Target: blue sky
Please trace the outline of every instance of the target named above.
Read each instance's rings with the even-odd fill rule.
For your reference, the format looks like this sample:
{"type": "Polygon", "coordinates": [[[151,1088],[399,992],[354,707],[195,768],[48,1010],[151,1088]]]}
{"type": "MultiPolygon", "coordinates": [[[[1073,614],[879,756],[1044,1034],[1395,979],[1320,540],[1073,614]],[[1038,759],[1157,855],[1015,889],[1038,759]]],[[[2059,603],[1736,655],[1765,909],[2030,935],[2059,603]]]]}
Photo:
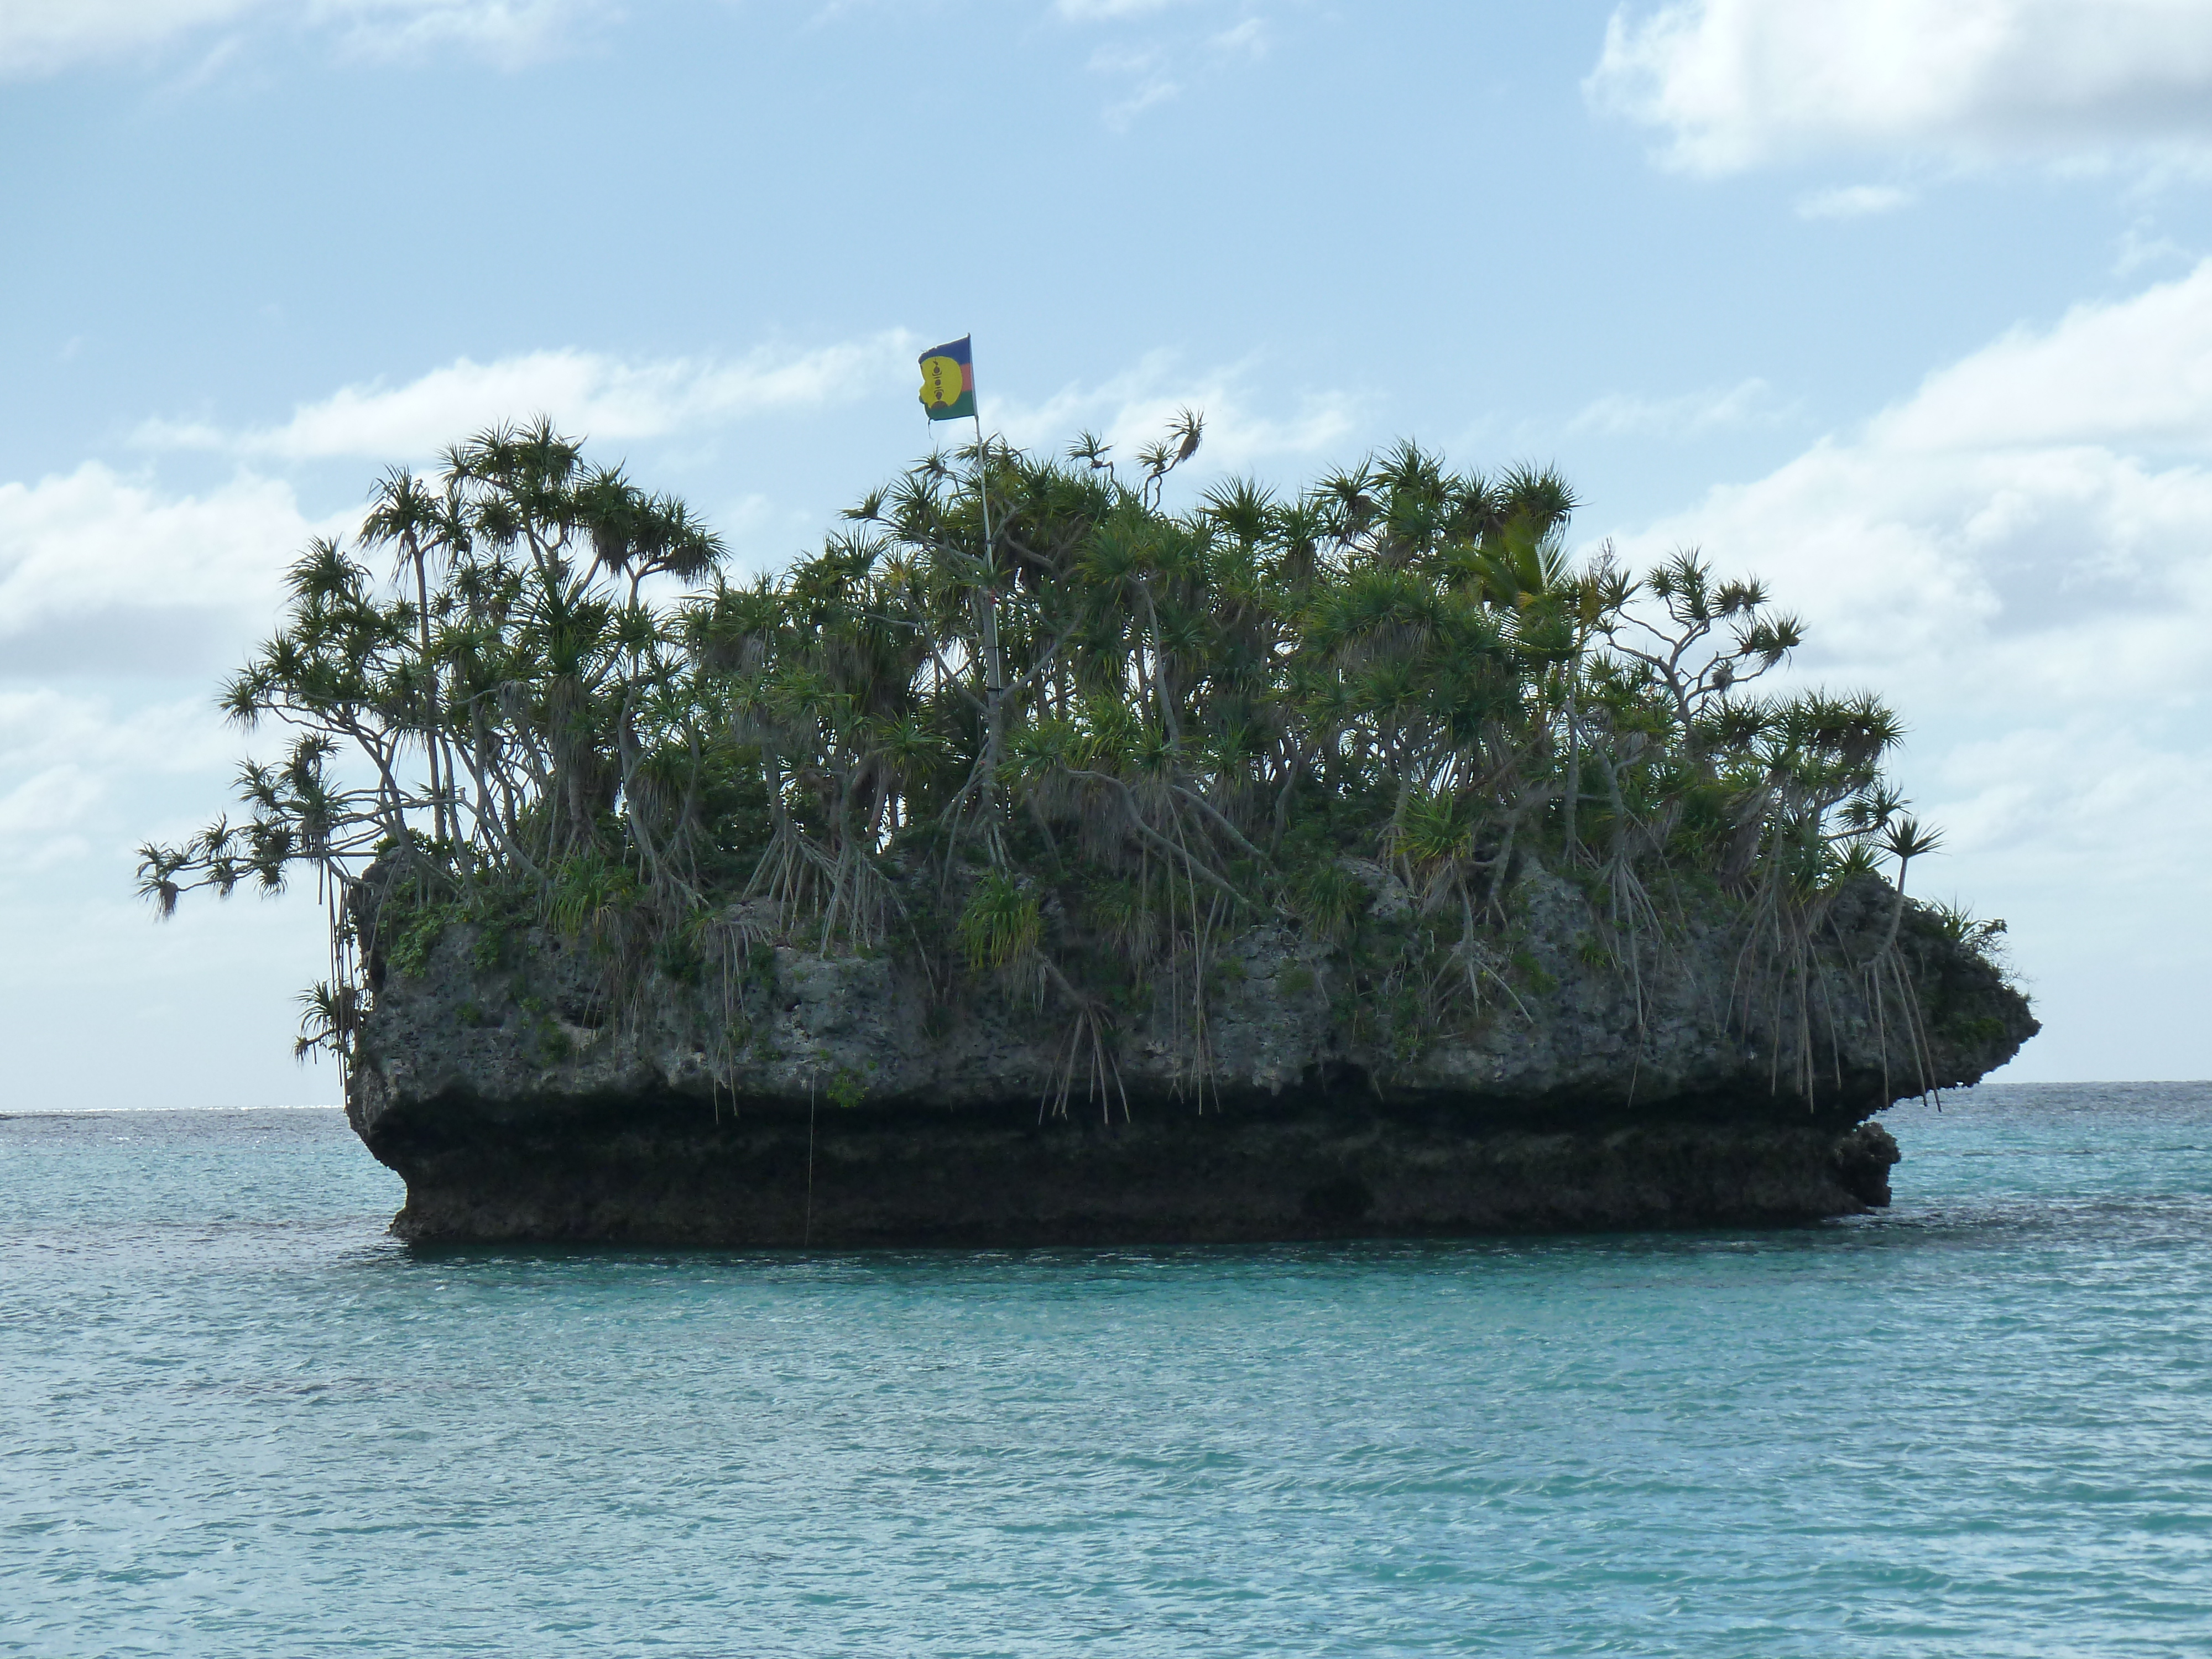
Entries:
{"type": "Polygon", "coordinates": [[[2048,1030],[2013,1069],[2027,1078],[2206,1076],[2212,1026],[2196,1009],[2212,963],[2205,690],[2212,607],[2212,0],[1772,0],[1337,6],[1293,0],[9,0],[0,23],[0,1107],[249,1103],[331,1097],[335,1079],[290,1066],[291,995],[320,960],[311,899],[206,904],[157,930],[130,896],[132,847],[209,817],[246,743],[208,711],[210,686],[268,626],[276,571],[308,534],[348,528],[374,476],[495,419],[542,410],[707,513],[751,566],[777,566],[928,441],[911,388],[918,348],[972,330],[986,419],[1018,442],[1055,447],[1091,425],[1133,446],[1185,401],[1209,412],[1205,464],[1289,483],[1410,434],[1468,465],[1556,460],[1582,491],[1577,535],[1648,559],[1686,542],[1766,575],[1812,628],[1803,679],[1884,690],[1914,728],[1900,776],[1949,837],[1925,882],[2007,920],[2048,1030]]]}

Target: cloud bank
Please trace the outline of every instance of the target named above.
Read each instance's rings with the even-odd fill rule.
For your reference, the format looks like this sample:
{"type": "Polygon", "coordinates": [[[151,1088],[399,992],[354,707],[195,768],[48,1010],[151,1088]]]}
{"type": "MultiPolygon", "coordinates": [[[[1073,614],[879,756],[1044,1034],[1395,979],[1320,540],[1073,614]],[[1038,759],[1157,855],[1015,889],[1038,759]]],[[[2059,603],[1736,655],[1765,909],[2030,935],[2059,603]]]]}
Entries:
{"type": "MultiPolygon", "coordinates": [[[[799,352],[765,348],[732,363],[704,359],[624,360],[605,354],[572,349],[538,351],[482,363],[464,358],[394,387],[380,382],[344,387],[274,425],[235,427],[163,418],[142,422],[132,437],[141,449],[210,451],[262,466],[353,458],[375,462],[426,462],[457,437],[496,422],[547,413],[562,430],[597,441],[622,441],[696,434],[732,422],[884,399],[893,405],[912,397],[920,334],[893,329],[864,339],[799,352]]],[[[1317,389],[1285,414],[1256,412],[1243,364],[1186,370],[1170,352],[1156,352],[1096,385],[1072,385],[1037,401],[998,394],[986,380],[982,398],[986,422],[1022,446],[1064,444],[1079,427],[1096,427],[1126,455],[1163,432],[1177,410],[1188,404],[1206,413],[1208,465],[1242,467],[1275,455],[1308,455],[1349,435],[1363,400],[1358,393],[1317,389]]],[[[1754,398],[1762,387],[1749,382],[1722,400],[1754,398]]],[[[4,589],[0,589],[0,627],[5,627],[4,589]]]]}
{"type": "Polygon", "coordinates": [[[1064,445],[1080,429],[1094,429],[1111,445],[1117,462],[1133,462],[1139,447],[1162,436],[1180,409],[1201,410],[1206,421],[1201,470],[1243,470],[1275,457],[1308,457],[1349,438],[1367,401],[1358,393],[1331,390],[1307,393],[1290,412],[1269,414],[1255,410],[1240,365],[1192,372],[1180,368],[1171,353],[1153,352],[1129,368],[1094,386],[1071,385],[1037,402],[1001,399],[987,407],[988,422],[1018,446],[1040,448],[1064,445]]]}
{"type": "Polygon", "coordinates": [[[310,0],[288,6],[273,0],[9,0],[0,7],[0,80],[46,76],[88,64],[147,57],[234,26],[283,22],[332,34],[343,49],[366,57],[391,57],[453,47],[509,67],[532,61],[558,49],[580,23],[617,15],[611,0],[310,0]]]}
{"type": "Polygon", "coordinates": [[[217,613],[267,613],[274,605],[284,560],[313,534],[333,528],[301,513],[290,484],[248,473],[204,495],[171,495],[97,462],[88,462],[69,475],[0,485],[0,641],[7,641],[10,672],[59,674],[146,672],[164,653],[139,637],[129,618],[167,615],[160,630],[166,645],[194,653],[217,613]]]}
{"type": "Polygon", "coordinates": [[[1714,431],[1774,422],[1784,412],[1774,404],[1767,382],[1754,376],[1729,388],[1711,388],[1669,398],[1654,399],[1613,392],[1593,401],[1569,421],[1565,430],[1570,433],[1594,432],[1607,435],[1635,434],[1687,439],[1714,431]]]}
{"type": "MultiPolygon", "coordinates": [[[[1824,439],[1765,478],[1713,489],[1691,508],[1617,540],[1639,568],[1680,545],[1698,544],[1725,570],[1756,569],[1812,626],[1798,672],[1806,681],[1881,690],[1916,728],[1902,770],[1921,805],[1948,827],[1952,857],[1929,862],[1929,877],[2011,917],[2038,974],[2069,980],[2077,1012],[2118,984],[2157,992],[2144,968],[2163,950],[2203,972],[2212,881],[2201,850],[2212,832],[2212,743],[2203,720],[2212,680],[2212,261],[2115,304],[2080,307],[2050,327],[2016,330],[1937,374],[1855,432],[1824,439]]],[[[2144,1007],[2114,1007],[2111,1018],[2151,1021],[2144,1007]]]]}
{"type": "Polygon", "coordinates": [[[134,439],[145,447],[204,449],[289,461],[350,457],[416,460],[428,458],[459,436],[501,422],[548,413],[565,432],[609,441],[657,437],[751,416],[825,407],[888,391],[909,375],[919,336],[895,329],[865,339],[798,353],[766,347],[734,362],[681,358],[628,362],[601,353],[568,349],[538,351],[481,363],[465,357],[395,388],[378,383],[345,387],[318,403],[301,405],[282,425],[231,430],[204,422],[156,420],[142,424],[134,439]]]}
{"type": "Polygon", "coordinates": [[[1622,7],[1609,21],[1601,60],[1584,88],[1594,104],[1662,131],[1662,160],[1682,171],[1717,175],[1833,153],[1899,155],[1969,162],[2012,159],[2106,159],[2136,153],[2212,157],[2212,9],[2196,0],[1675,0],[1650,10],[1622,7]]]}

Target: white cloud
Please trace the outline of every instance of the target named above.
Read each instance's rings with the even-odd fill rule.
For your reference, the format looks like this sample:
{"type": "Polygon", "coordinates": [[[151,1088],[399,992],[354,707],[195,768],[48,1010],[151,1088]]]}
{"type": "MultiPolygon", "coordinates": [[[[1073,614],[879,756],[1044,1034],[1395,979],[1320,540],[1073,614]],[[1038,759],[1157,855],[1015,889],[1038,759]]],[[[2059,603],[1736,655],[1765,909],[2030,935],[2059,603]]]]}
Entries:
{"type": "Polygon", "coordinates": [[[0,631],[9,674],[156,673],[200,663],[210,650],[228,653],[236,641],[235,630],[270,611],[285,562],[311,535],[339,526],[311,521],[300,511],[290,485],[246,474],[204,495],[170,497],[90,461],[70,475],[0,485],[0,631]]]}
{"type": "Polygon", "coordinates": [[[1762,480],[1716,489],[1697,507],[1632,538],[1639,556],[1695,541],[1728,564],[1752,564],[1778,578],[1787,599],[1820,623],[1808,661],[1817,670],[1926,684],[1947,710],[1993,712],[2077,698],[2130,703],[2143,696],[2193,696],[2212,660],[2212,262],[2179,281],[2157,286],[2122,302],[2078,307],[2047,330],[2017,329],[1926,380],[1914,395],[1875,416],[1856,433],[1826,438],[1762,480]]]}
{"type": "Polygon", "coordinates": [[[2018,157],[2102,160],[2125,154],[2200,154],[2212,149],[2212,8],[2197,0],[1674,0],[1638,15],[1625,6],[1610,19],[1601,61],[1584,87],[1594,103],[1663,131],[1668,164],[1696,173],[1721,173],[1826,153],[1899,153],[1970,161],[2018,157]]]}
{"type": "Polygon", "coordinates": [[[267,0],[12,0],[0,9],[0,77],[23,78],[55,72],[79,62],[151,51],[185,35],[233,21],[264,6],[267,0]]]}
{"type": "Polygon", "coordinates": [[[1054,9],[1062,17],[1074,22],[1112,21],[1152,14],[1187,2],[1183,0],[1054,0],[1054,9]]]}
{"type": "MultiPolygon", "coordinates": [[[[94,461],[66,477],[0,485],[0,632],[15,672],[220,672],[273,614],[283,565],[312,534],[350,534],[358,507],[313,520],[300,507],[292,484],[248,470],[204,495],[175,497],[94,461]]],[[[725,422],[867,398],[911,397],[918,335],[894,330],[864,340],[805,352],[761,350],[736,362],[676,359],[635,362],[578,350],[543,351],[483,363],[464,359],[397,386],[356,386],[298,408],[282,423],[234,428],[204,422],[149,422],[135,435],[143,447],[227,453],[249,470],[344,458],[427,463],[455,438],[497,422],[548,413],[563,430],[601,441],[693,436],[725,422]]],[[[1239,468],[1271,457],[1310,455],[1347,437],[1364,398],[1336,390],[1316,391],[1286,413],[1259,413],[1237,365],[1190,373],[1156,352],[1121,374],[1027,403],[984,389],[985,417],[1015,442],[1059,447],[1085,424],[1101,428],[1127,461],[1187,404],[1207,412],[1206,463],[1239,468]]],[[[793,507],[755,496],[732,502],[725,525],[735,543],[780,558],[775,544],[805,529],[793,507]]]]}
{"type": "Polygon", "coordinates": [[[1178,82],[1160,76],[1145,79],[1127,97],[1108,106],[1103,115],[1108,126],[1117,132],[1125,131],[1145,111],[1178,97],[1182,88],[1178,82]]]}
{"type": "Polygon", "coordinates": [[[675,358],[629,362],[603,354],[568,349],[541,351],[480,364],[465,357],[395,388],[378,383],[347,387],[320,402],[300,406],[283,425],[229,432],[200,422],[149,421],[134,436],[149,447],[214,449],[285,460],[351,457],[422,459],[464,433],[544,412],[565,431],[606,441],[645,438],[746,416],[841,403],[888,386],[908,373],[919,337],[894,330],[866,339],[794,354],[765,348],[734,362],[675,358]]]}
{"type": "Polygon", "coordinates": [[[1608,394],[1592,402],[1568,422],[1568,432],[1593,432],[1611,435],[1632,434],[1683,437],[1696,436],[1710,431],[1772,422],[1783,413],[1772,404],[1765,380],[1751,377],[1731,387],[1711,389],[1664,399],[1649,399],[1622,393],[1608,394]]]}
{"type": "MultiPolygon", "coordinates": [[[[211,450],[237,457],[243,470],[218,488],[181,496],[97,461],[34,482],[0,483],[0,683],[106,675],[213,684],[264,631],[280,601],[283,570],[313,535],[349,535],[358,525],[358,505],[317,518],[302,510],[293,483],[255,470],[338,457],[426,462],[459,435],[544,410],[574,434],[615,441],[690,432],[761,412],[785,412],[913,384],[913,339],[896,332],[811,352],[758,352],[733,363],[678,360],[629,363],[599,354],[548,351],[480,365],[465,359],[398,387],[355,386],[300,408],[283,424],[232,432],[205,425],[150,422],[138,435],[148,446],[211,450]]],[[[775,514],[757,500],[740,504],[737,529],[764,528],[775,514]]]]}
{"type": "MultiPolygon", "coordinates": [[[[544,411],[566,432],[615,441],[664,436],[752,416],[835,404],[896,389],[909,393],[919,336],[902,330],[801,354],[759,351],[734,364],[681,358],[630,363],[601,354],[569,350],[538,352],[480,365],[465,358],[398,387],[353,386],[298,410],[283,425],[232,430],[202,422],[152,421],[140,426],[134,441],[150,448],[213,450],[257,461],[287,463],[335,458],[427,459],[461,433],[544,411]]],[[[1102,428],[1126,455],[1160,433],[1181,405],[1208,411],[1207,455],[1237,466],[1265,456],[1310,453],[1349,434],[1361,398],[1336,391],[1315,393],[1288,417],[1253,413],[1239,367],[1182,372],[1169,353],[1153,352],[1130,369],[1092,386],[1069,386],[1039,403],[1023,403],[984,390],[985,416],[1018,442],[1060,442],[1085,423],[1102,428]]],[[[0,550],[6,546],[5,491],[0,489],[0,550]]],[[[0,576],[0,629],[7,625],[5,576],[0,576]]]]}
{"type": "MultiPolygon", "coordinates": [[[[2023,962],[2081,1019],[2099,996],[2113,1000],[2110,1017],[2141,1019],[2168,994],[2126,959],[2138,941],[2156,941],[2212,975],[2212,869],[2201,853],[2212,834],[2212,737],[2203,719],[2212,685],[2212,264],[2118,303],[2081,307],[2049,328],[2017,330],[1927,379],[1916,392],[1851,433],[1826,438],[1766,477],[1712,490],[1694,507],[1617,541],[1639,568],[1678,545],[1699,544],[1723,570],[1756,570],[1812,625],[1800,679],[1882,690],[1916,730],[1902,765],[1906,782],[1950,831],[1951,858],[1932,864],[1928,878],[2012,919],[2023,962]]],[[[2191,1060],[2142,1060],[2144,1066],[2212,1065],[2212,1044],[2197,1039],[2191,1060]]]]}
{"type": "Polygon", "coordinates": [[[1798,216],[1808,219],[1848,219],[1871,216],[1895,210],[1913,200],[1912,193],[1897,186],[1862,185],[1817,191],[1801,199],[1796,207],[1798,216]]]}
{"type": "MultiPolygon", "coordinates": [[[[1116,132],[1126,131],[1145,112],[1182,97],[1189,88],[1202,88],[1234,63],[1249,64],[1265,58],[1272,44],[1267,19],[1249,0],[1237,7],[1237,21],[1224,27],[1197,18],[1177,27],[1164,16],[1151,27],[1122,29],[1115,38],[1125,43],[1136,37],[1141,44],[1116,44],[1093,52],[1086,65],[1091,72],[1127,78],[1127,90],[1103,107],[1104,125],[1116,132]]],[[[1054,0],[1054,9],[1066,22],[1079,25],[1134,25],[1191,4],[1194,0],[1054,0]]]]}
{"type": "Polygon", "coordinates": [[[1270,43],[1264,21],[1257,15],[1247,17],[1237,24],[1212,36],[1209,43],[1222,52],[1244,53],[1255,58],[1266,56],[1270,43]]]}
{"type": "Polygon", "coordinates": [[[34,874],[88,851],[87,842],[72,827],[83,819],[101,794],[98,786],[80,763],[52,766],[27,777],[0,796],[0,853],[15,867],[34,874]]]}
{"type": "Polygon", "coordinates": [[[1929,377],[1913,399],[1879,417],[1875,434],[1884,447],[1930,452],[2063,447],[2081,444],[2182,447],[2199,455],[2212,453],[2212,262],[2182,278],[2153,287],[2124,303],[2078,307],[2050,331],[2016,329],[1967,360],[1929,377]]]}
{"type": "Polygon", "coordinates": [[[69,695],[47,687],[0,691],[0,862],[17,874],[85,855],[94,838],[106,839],[117,793],[125,782],[154,775],[196,775],[209,781],[234,767],[238,739],[224,731],[206,698],[147,706],[119,716],[106,698],[69,695]]]}
{"type": "Polygon", "coordinates": [[[1106,106],[1103,116],[1109,127],[1116,131],[1125,131],[1141,112],[1181,94],[1182,84],[1171,78],[1164,66],[1164,54],[1157,49],[1135,50],[1116,47],[1103,47],[1092,53],[1086,66],[1093,73],[1128,77],[1133,83],[1127,94],[1106,106]]]}
{"type": "Polygon", "coordinates": [[[605,0],[313,0],[309,15],[337,29],[345,46],[364,55],[383,58],[407,57],[455,46],[512,68],[551,55],[566,44],[577,27],[595,18],[619,15],[605,0]]]}
{"type": "Polygon", "coordinates": [[[1349,436],[1365,401],[1360,395],[1330,390],[1308,394],[1294,415],[1273,417],[1255,413],[1242,385],[1242,369],[1233,366],[1191,374],[1178,369],[1170,353],[1153,352],[1133,368],[1094,386],[1070,386],[1036,404],[986,397],[986,421],[1018,445],[1034,447],[1065,444],[1081,428],[1095,429],[1113,446],[1115,462],[1133,463],[1138,448],[1163,436],[1179,410],[1187,407],[1202,411],[1206,422],[1202,456],[1209,466],[1242,471],[1267,458],[1311,455],[1349,436]]]}
{"type": "Polygon", "coordinates": [[[2143,218],[2128,227],[2122,234],[2112,269],[2112,275],[2124,278],[2148,266],[2172,262],[2190,263],[2193,256],[2183,245],[2158,234],[2151,222],[2143,218]]]}
{"type": "Polygon", "coordinates": [[[255,745],[224,725],[204,693],[145,701],[0,687],[0,936],[17,948],[0,951],[0,1046],[11,1056],[0,1105],[197,1106],[331,1097],[336,1083],[329,1071],[300,1073],[289,1060],[295,993],[327,960],[312,882],[282,902],[243,895],[226,904],[202,896],[165,927],[134,893],[135,848],[146,839],[179,839],[235,802],[231,783],[240,757],[255,745]]]}
{"type": "Polygon", "coordinates": [[[608,0],[311,0],[288,7],[273,0],[8,0],[0,8],[0,79],[21,79],[55,74],[82,64],[145,56],[232,26],[302,24],[336,33],[345,49],[370,55],[395,56],[455,46],[507,65],[527,61],[557,47],[580,21],[615,14],[608,0]]]}

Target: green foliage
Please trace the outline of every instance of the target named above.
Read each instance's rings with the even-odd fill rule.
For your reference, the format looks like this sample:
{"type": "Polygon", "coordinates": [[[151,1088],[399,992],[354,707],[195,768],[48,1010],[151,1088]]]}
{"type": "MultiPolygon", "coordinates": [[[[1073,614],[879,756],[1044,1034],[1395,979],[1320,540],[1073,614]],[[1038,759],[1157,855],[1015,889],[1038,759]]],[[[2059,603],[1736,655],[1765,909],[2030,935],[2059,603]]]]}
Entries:
{"type": "Polygon", "coordinates": [[[971,967],[1003,969],[1034,951],[1042,935],[1042,917],[1036,899],[1005,875],[994,872],[979,880],[960,918],[957,932],[961,946],[971,967]]]}
{"type": "Polygon", "coordinates": [[[1510,969],[1521,982],[1539,995],[1547,995],[1557,989],[1557,981],[1532,953],[1524,948],[1513,951],[1509,958],[1510,969]]]}
{"type": "MultiPolygon", "coordinates": [[[[449,451],[436,477],[387,474],[352,545],[318,539],[291,566],[281,625],[221,694],[232,719],[291,733],[279,757],[240,772],[245,819],[141,854],[141,889],[164,915],[191,888],[278,890],[303,865],[342,897],[379,869],[383,955],[396,973],[422,973],[444,927],[468,920],[487,969],[532,927],[587,946],[615,997],[659,976],[708,993],[761,930],[822,951],[898,948],[954,977],[1013,974],[1057,999],[1097,1050],[1116,1017],[1164,994],[1203,1006],[1224,942],[1251,926],[1291,920],[1344,954],[1347,994],[1402,1047],[1550,981],[1503,945],[1516,876],[1534,861],[1575,874],[1617,930],[1657,925],[1655,890],[1728,894],[1752,917],[1804,916],[1888,861],[1899,873],[1936,845],[1881,775],[1901,726],[1872,696],[1758,691],[1803,637],[1756,580],[1719,577],[1692,550],[1641,574],[1566,552],[1574,492],[1548,469],[1460,473],[1410,442],[1297,492],[1226,479],[1183,512],[1164,505],[1167,477],[1200,449],[1204,422],[1188,410],[1128,468],[1087,434],[1061,460],[992,447],[928,458],[857,503],[819,548],[778,576],[730,580],[720,542],[677,500],[647,494],[544,423],[487,431],[449,451]]],[[[340,990],[318,1042],[341,1047],[351,1025],[340,990]]],[[[348,921],[334,908],[340,987],[353,983],[348,921]]],[[[1583,958],[1625,959],[1611,934],[1583,958]]]]}
{"type": "Polygon", "coordinates": [[[1288,884],[1288,899],[1292,909],[1313,932],[1328,939],[1340,939],[1346,936],[1370,899],[1368,887],[1334,860],[1312,863],[1296,874],[1288,884]]]}
{"type": "Polygon", "coordinates": [[[1972,1015],[1960,1012],[1953,1014],[1942,1022],[1942,1034],[1955,1042],[1972,1044],[1992,1042],[2002,1040],[2008,1034],[2008,1027],[2004,1020],[1993,1015],[1972,1015]]]}
{"type": "Polygon", "coordinates": [[[674,929],[659,936],[653,947],[653,966],[665,978],[681,983],[697,986],[703,979],[707,965],[695,932],[688,929],[674,929]]]}
{"type": "Polygon", "coordinates": [[[2002,918],[1977,918],[1969,908],[1959,903],[1937,902],[1922,906],[1933,920],[1938,934],[1952,944],[1962,947],[2001,969],[2006,968],[2005,950],[2007,923],[2002,918]]]}
{"type": "Polygon", "coordinates": [[[433,902],[410,908],[392,905],[380,929],[388,968],[404,977],[420,977],[427,970],[429,957],[450,925],[460,918],[457,906],[433,902]]]}
{"type": "Polygon", "coordinates": [[[294,1048],[295,1060],[303,1061],[324,1051],[343,1055],[348,1053],[362,1013],[362,1001],[357,988],[320,981],[302,992],[298,999],[303,1011],[294,1048]]]}

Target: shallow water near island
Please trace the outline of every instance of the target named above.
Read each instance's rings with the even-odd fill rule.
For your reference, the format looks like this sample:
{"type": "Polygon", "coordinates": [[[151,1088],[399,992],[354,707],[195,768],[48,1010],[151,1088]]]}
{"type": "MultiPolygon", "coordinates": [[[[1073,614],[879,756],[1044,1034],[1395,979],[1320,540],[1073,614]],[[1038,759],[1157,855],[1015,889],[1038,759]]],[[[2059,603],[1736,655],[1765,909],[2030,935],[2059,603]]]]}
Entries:
{"type": "Polygon", "coordinates": [[[0,1124],[0,1654],[1340,1655],[2163,1655],[2193,1650],[2212,1628],[2212,1085],[1994,1086],[1887,1115],[1905,1153],[1891,1212],[1802,1230],[1268,1248],[820,1254],[408,1249],[381,1231],[402,1193],[331,1111],[25,1115],[0,1124]]]}

